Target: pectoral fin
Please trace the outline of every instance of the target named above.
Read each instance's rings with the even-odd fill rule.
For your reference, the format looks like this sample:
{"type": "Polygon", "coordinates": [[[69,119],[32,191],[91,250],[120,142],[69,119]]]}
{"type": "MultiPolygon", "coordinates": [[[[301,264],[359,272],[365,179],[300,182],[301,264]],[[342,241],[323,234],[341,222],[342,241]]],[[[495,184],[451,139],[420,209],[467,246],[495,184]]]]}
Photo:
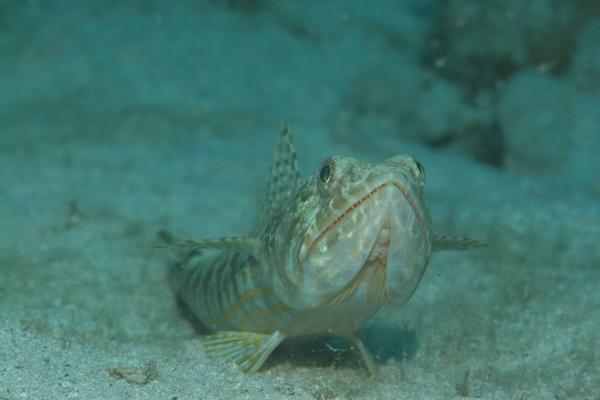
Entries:
{"type": "Polygon", "coordinates": [[[226,361],[233,361],[244,373],[254,373],[260,368],[275,348],[284,340],[285,336],[281,331],[275,331],[272,335],[251,332],[233,331],[223,331],[206,336],[204,343],[204,347],[209,356],[226,361]]]}
{"type": "Polygon", "coordinates": [[[347,285],[324,302],[322,305],[327,307],[334,306],[343,302],[355,294],[361,284],[365,278],[369,266],[365,265],[361,269],[355,276],[347,285]]]}
{"type": "Polygon", "coordinates": [[[485,247],[489,245],[483,242],[471,239],[459,237],[450,236],[442,235],[435,235],[433,242],[433,251],[456,251],[485,247]]]}
{"type": "Polygon", "coordinates": [[[380,306],[391,303],[391,299],[388,292],[387,281],[387,269],[385,264],[380,260],[376,259],[370,264],[371,276],[367,287],[366,298],[370,303],[380,306]]]}
{"type": "Polygon", "coordinates": [[[343,336],[346,340],[352,344],[356,349],[358,349],[362,359],[370,374],[374,376],[377,374],[378,369],[376,364],[368,350],[365,345],[359,333],[357,332],[343,336]]]}
{"type": "Polygon", "coordinates": [[[258,258],[261,258],[262,250],[261,242],[258,238],[250,237],[229,237],[227,238],[223,238],[199,240],[184,240],[171,242],[173,246],[200,249],[226,250],[238,248],[245,251],[253,255],[258,258]]]}

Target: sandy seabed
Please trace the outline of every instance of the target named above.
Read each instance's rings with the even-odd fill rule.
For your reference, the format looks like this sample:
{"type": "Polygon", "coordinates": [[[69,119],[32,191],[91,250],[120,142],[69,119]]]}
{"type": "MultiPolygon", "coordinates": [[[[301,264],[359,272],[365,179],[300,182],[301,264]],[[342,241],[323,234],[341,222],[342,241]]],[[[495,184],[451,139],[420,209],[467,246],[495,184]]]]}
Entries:
{"type": "MultiPolygon", "coordinates": [[[[431,72],[422,55],[440,6],[460,2],[408,1],[368,8],[365,2],[312,2],[305,8],[291,2],[249,1],[180,2],[171,7],[157,2],[11,2],[0,4],[0,384],[0,399],[354,399],[600,399],[600,187],[597,183],[598,160],[593,156],[600,120],[592,111],[599,92],[580,79],[599,77],[590,63],[584,78],[577,70],[578,55],[555,76],[518,62],[493,96],[478,86],[484,106],[462,101],[466,82],[458,75],[431,72]],[[491,247],[463,253],[436,253],[415,296],[401,309],[384,308],[362,332],[380,367],[379,375],[370,378],[357,356],[336,342],[293,343],[278,349],[260,372],[248,377],[230,365],[206,358],[199,336],[177,307],[165,279],[167,256],[157,245],[156,232],[164,227],[183,237],[200,238],[246,234],[260,210],[277,132],[284,116],[293,125],[301,168],[306,178],[327,155],[340,154],[376,161],[401,153],[414,154],[427,168],[426,193],[436,232],[473,237],[488,242],[491,247]]],[[[432,64],[440,68],[452,58],[432,64]]]]}

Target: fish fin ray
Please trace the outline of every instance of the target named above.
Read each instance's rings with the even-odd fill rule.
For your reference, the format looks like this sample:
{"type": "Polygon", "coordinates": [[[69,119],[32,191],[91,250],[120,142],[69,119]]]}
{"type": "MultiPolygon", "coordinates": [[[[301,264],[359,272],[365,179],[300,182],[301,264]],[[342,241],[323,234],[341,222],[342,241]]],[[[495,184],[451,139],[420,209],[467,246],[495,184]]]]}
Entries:
{"type": "Polygon", "coordinates": [[[386,266],[383,262],[376,260],[376,264],[371,266],[371,274],[368,286],[367,285],[366,299],[371,303],[378,305],[390,304],[391,300],[388,292],[387,281],[387,270],[386,266]]]}
{"type": "Polygon", "coordinates": [[[291,195],[297,190],[300,185],[300,176],[295,148],[294,149],[292,131],[286,120],[282,120],[282,126],[274,154],[275,161],[271,168],[271,178],[268,183],[267,194],[262,213],[262,222],[266,221],[270,215],[271,215],[284,204],[291,195]]]}
{"type": "Polygon", "coordinates": [[[362,359],[370,374],[374,376],[376,375],[378,369],[376,364],[372,356],[366,347],[363,340],[358,332],[350,333],[342,337],[353,345],[352,346],[359,350],[362,359]]]}
{"type": "Polygon", "coordinates": [[[185,248],[200,249],[225,250],[238,249],[243,250],[253,255],[258,258],[261,258],[262,252],[262,248],[260,239],[253,237],[225,237],[223,238],[196,240],[178,240],[171,243],[172,246],[185,248]]]}
{"type": "Polygon", "coordinates": [[[330,298],[325,302],[324,306],[334,306],[341,303],[355,294],[365,277],[365,273],[367,269],[365,265],[356,275],[344,288],[337,292],[330,298]]]}
{"type": "Polygon", "coordinates": [[[192,260],[201,255],[201,250],[194,248],[176,246],[177,238],[169,232],[165,230],[160,230],[157,235],[159,240],[160,240],[162,244],[155,246],[161,248],[169,248],[172,258],[170,261],[171,265],[170,271],[173,272],[183,269],[187,269],[186,267],[192,264],[192,260]]]}
{"type": "Polygon", "coordinates": [[[208,355],[213,358],[223,360],[227,362],[234,362],[244,373],[254,373],[261,367],[272,352],[286,337],[281,331],[276,331],[271,334],[264,334],[251,332],[235,331],[222,331],[205,336],[203,345],[208,355]]]}
{"type": "Polygon", "coordinates": [[[479,248],[488,246],[488,244],[477,240],[467,238],[451,236],[443,235],[435,235],[433,241],[433,251],[458,251],[479,248]]]}

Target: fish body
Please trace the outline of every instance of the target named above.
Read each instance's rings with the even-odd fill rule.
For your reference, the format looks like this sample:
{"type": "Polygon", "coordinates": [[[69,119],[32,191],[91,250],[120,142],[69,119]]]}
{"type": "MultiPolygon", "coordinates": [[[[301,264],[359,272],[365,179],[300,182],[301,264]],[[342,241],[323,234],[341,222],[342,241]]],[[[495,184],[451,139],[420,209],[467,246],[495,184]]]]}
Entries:
{"type": "Polygon", "coordinates": [[[384,305],[402,305],[412,296],[424,273],[433,251],[472,248],[482,244],[472,240],[433,235],[430,216],[423,195],[425,176],[423,166],[410,155],[400,155],[375,163],[339,156],[327,158],[304,183],[300,183],[290,129],[284,124],[277,149],[265,208],[260,222],[249,236],[216,239],[178,241],[174,245],[193,248],[170,269],[172,288],[205,326],[215,332],[205,337],[204,344],[208,353],[219,358],[233,361],[245,372],[256,372],[281,341],[294,336],[327,334],[345,338],[359,350],[369,370],[374,373],[375,366],[357,331],[384,305]]]}

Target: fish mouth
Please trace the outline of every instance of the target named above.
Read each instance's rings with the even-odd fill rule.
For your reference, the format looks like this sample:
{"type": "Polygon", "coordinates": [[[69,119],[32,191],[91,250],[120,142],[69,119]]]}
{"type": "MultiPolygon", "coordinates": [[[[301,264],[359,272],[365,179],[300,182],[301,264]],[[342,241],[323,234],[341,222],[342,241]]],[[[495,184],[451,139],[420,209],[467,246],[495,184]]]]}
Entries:
{"type": "MultiPolygon", "coordinates": [[[[343,211],[335,220],[322,230],[315,240],[313,240],[305,254],[309,254],[318,244],[321,240],[342,223],[354,212],[364,205],[378,193],[385,188],[393,186],[399,190],[410,206],[412,211],[416,217],[422,231],[425,231],[425,220],[421,211],[420,211],[414,198],[405,187],[403,187],[398,181],[387,181],[374,188],[343,211]]],[[[389,210],[385,210],[387,214],[386,219],[389,227],[383,226],[381,230],[387,229],[389,233],[391,229],[391,224],[389,221],[389,210]]],[[[382,231],[378,234],[381,235],[382,231]]]]}

